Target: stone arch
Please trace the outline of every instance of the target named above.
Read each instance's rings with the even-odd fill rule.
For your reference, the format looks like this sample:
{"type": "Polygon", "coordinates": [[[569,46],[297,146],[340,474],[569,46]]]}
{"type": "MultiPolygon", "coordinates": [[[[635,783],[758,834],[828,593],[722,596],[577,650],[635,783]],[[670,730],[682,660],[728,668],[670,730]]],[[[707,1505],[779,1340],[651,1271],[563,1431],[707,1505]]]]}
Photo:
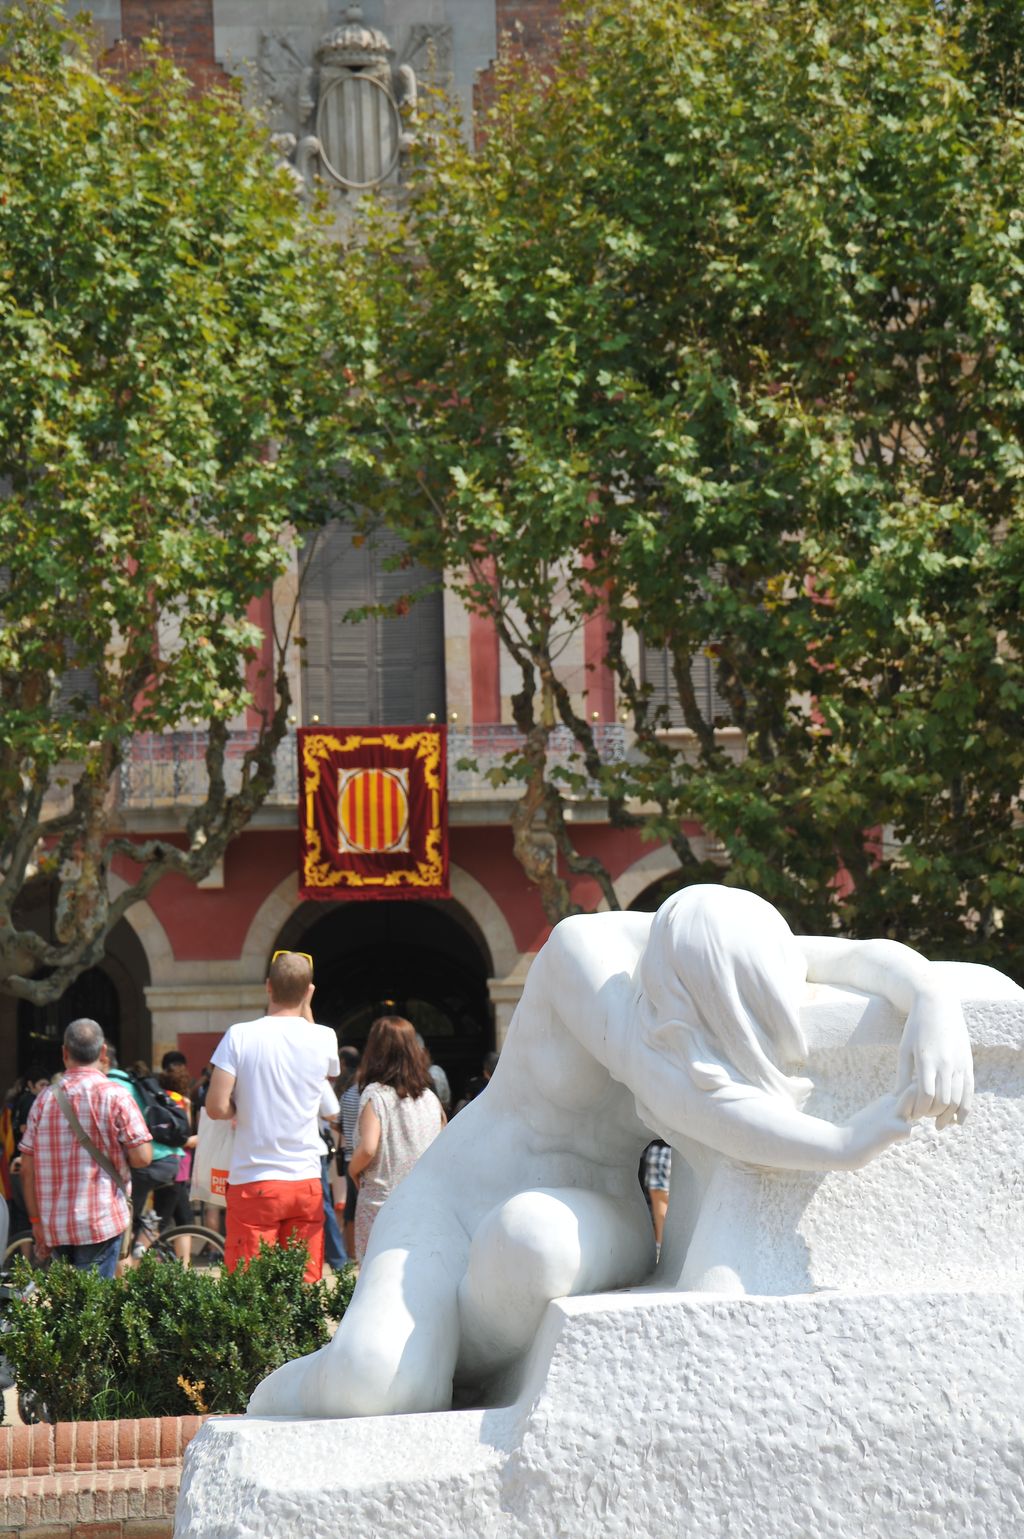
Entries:
{"type": "Polygon", "coordinates": [[[298,873],[293,871],[279,882],[266,897],[256,912],[247,932],[240,957],[240,969],[243,977],[262,983],[266,975],[266,966],[275,941],[288,920],[301,903],[298,894],[298,873]]]}
{"type": "MultiPolygon", "coordinates": [[[[149,967],[151,984],[172,982],[175,966],[175,959],[172,945],[163,924],[147,901],[142,900],[129,907],[124,916],[124,922],[131,928],[142,947],[149,967]]],[[[111,872],[109,879],[110,896],[114,899],[127,887],[127,883],[115,872],[111,872]]]]}
{"type": "Polygon", "coordinates": [[[262,903],[244,940],[242,962],[246,978],[261,982],[272,950],[280,946],[311,951],[315,956],[320,1017],[351,1041],[359,1042],[380,1002],[391,995],[422,1031],[436,1062],[446,1071],[456,1096],[480,1070],[485,1052],[501,1037],[504,1018],[494,993],[516,969],[519,957],[512,930],[496,901],[476,879],[457,866],[450,871],[451,899],[337,904],[309,902],[299,897],[297,873],[284,878],[262,903]]]}
{"type": "MultiPolygon", "coordinates": [[[[628,909],[645,890],[657,882],[681,870],[679,862],[670,846],[662,845],[650,851],[629,866],[615,879],[614,888],[622,909],[628,909]]],[[[689,836],[689,842],[697,861],[715,859],[720,855],[720,847],[701,834],[689,836]]]]}
{"type": "Polygon", "coordinates": [[[646,853],[619,874],[614,883],[616,895],[622,908],[626,910],[645,889],[680,869],[678,860],[670,846],[664,845],[646,853]]]}
{"type": "MultiPolygon", "coordinates": [[[[493,976],[503,978],[515,968],[519,953],[511,928],[496,901],[478,881],[462,868],[452,865],[450,872],[450,885],[453,900],[472,917],[489,949],[493,976]]],[[[284,926],[301,903],[298,893],[298,874],[293,872],[279,882],[260,906],[249,928],[242,951],[245,976],[262,981],[269,955],[284,926]]]]}
{"type": "MultiPolygon", "coordinates": [[[[121,1052],[124,1063],[139,1058],[149,1062],[154,1054],[154,1024],[149,1000],[153,987],[170,981],[175,977],[176,964],[172,944],[164,926],[147,900],[141,900],[127,909],[121,921],[141,952],[141,958],[131,956],[132,946],[116,945],[117,926],[108,941],[108,954],[105,964],[122,998],[121,1052]]],[[[109,883],[110,897],[115,898],[129,885],[115,872],[110,872],[109,883]]]]}
{"type": "Polygon", "coordinates": [[[511,928],[500,907],[484,886],[462,868],[453,865],[450,870],[450,885],[453,898],[473,916],[489,948],[494,977],[501,978],[512,972],[519,958],[519,952],[511,928]]]}
{"type": "MultiPolygon", "coordinates": [[[[10,1052],[17,1055],[19,1072],[37,1059],[55,1071],[59,1066],[60,1038],[67,1023],[78,1015],[89,1015],[100,1021],[125,1062],[141,1059],[150,1061],[153,1043],[153,1024],[148,999],[152,979],[161,966],[168,975],[174,957],[167,933],[148,903],[142,901],[130,907],[104,938],[104,953],[97,963],[84,971],[49,1005],[37,1007],[22,999],[12,1011],[10,1052]]],[[[115,873],[110,873],[110,897],[115,900],[129,885],[115,873]]]]}

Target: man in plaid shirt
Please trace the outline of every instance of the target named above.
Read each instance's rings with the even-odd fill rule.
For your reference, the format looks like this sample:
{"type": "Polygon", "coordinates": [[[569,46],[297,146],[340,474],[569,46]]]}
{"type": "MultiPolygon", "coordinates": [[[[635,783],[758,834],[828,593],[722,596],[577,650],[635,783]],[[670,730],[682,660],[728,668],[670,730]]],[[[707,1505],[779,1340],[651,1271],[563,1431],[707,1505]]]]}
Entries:
{"type": "MultiPolygon", "coordinates": [[[[94,1268],[103,1276],[113,1278],[120,1252],[122,1235],[130,1220],[127,1196],[76,1137],[50,1086],[33,1103],[21,1144],[23,1185],[26,1205],[34,1231],[36,1255],[43,1260],[50,1253],[68,1259],[78,1269],[94,1268]]],[[[103,1031],[96,1022],[82,1018],[70,1024],[65,1031],[63,1051],[65,1071],[61,1084],[86,1134],[117,1171],[127,1189],[131,1168],[147,1167],[152,1157],[151,1133],[128,1088],[105,1077],[103,1031]]]]}

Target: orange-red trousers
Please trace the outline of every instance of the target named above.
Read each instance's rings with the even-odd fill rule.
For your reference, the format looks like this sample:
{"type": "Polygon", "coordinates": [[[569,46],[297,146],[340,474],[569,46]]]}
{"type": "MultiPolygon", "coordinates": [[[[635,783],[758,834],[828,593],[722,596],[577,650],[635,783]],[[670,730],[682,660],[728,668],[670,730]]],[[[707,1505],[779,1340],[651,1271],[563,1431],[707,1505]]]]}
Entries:
{"type": "Polygon", "coordinates": [[[260,1181],[227,1187],[225,1264],[231,1272],[241,1262],[258,1255],[261,1240],[271,1245],[285,1245],[294,1237],[306,1244],[310,1256],[303,1276],[307,1282],[317,1281],[322,1276],[324,1253],[324,1215],[321,1177],[298,1181],[260,1181]]]}

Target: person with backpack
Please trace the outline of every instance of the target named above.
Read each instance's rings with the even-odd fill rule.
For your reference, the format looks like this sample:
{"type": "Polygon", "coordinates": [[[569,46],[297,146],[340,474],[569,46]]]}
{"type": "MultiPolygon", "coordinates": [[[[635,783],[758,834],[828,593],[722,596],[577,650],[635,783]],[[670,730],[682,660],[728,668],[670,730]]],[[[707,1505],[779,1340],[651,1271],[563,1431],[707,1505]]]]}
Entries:
{"type": "Polygon", "coordinates": [[[105,1044],[108,1078],[127,1086],[152,1135],[152,1163],[132,1173],[132,1255],[141,1254],[143,1216],[147,1198],[151,1193],[161,1232],[177,1223],[175,1212],[178,1201],[177,1180],[179,1169],[191,1131],[189,1110],[182,1102],[175,1103],[145,1064],[138,1064],[131,1070],[121,1069],[117,1063],[116,1050],[109,1041],[105,1044]]]}
{"type": "MultiPolygon", "coordinates": [[[[191,1199],[191,1175],[194,1150],[198,1142],[191,1103],[192,1081],[184,1054],[176,1051],[164,1053],[161,1063],[161,1072],[155,1076],[159,1086],[188,1119],[189,1135],[183,1148],[174,1183],[174,1193],[167,1222],[175,1227],[191,1225],[195,1222],[191,1199]]],[[[190,1264],[191,1240],[187,1236],[174,1239],[174,1247],[179,1259],[186,1265],[190,1264]]]]}

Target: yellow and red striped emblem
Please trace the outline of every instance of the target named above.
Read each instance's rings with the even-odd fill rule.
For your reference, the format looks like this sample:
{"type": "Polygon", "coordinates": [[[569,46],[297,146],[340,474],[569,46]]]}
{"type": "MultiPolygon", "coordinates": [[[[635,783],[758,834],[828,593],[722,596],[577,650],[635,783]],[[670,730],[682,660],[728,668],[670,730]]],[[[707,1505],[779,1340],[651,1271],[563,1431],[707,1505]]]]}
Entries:
{"type": "Polygon", "coordinates": [[[300,824],[301,896],[315,900],[449,898],[445,728],[433,727],[300,728],[297,734],[300,780],[300,824]]]}
{"type": "Polygon", "coordinates": [[[360,853],[400,852],[408,849],[409,829],[409,796],[408,771],[403,768],[359,768],[342,772],[339,778],[338,831],[340,849],[360,853]]]}

